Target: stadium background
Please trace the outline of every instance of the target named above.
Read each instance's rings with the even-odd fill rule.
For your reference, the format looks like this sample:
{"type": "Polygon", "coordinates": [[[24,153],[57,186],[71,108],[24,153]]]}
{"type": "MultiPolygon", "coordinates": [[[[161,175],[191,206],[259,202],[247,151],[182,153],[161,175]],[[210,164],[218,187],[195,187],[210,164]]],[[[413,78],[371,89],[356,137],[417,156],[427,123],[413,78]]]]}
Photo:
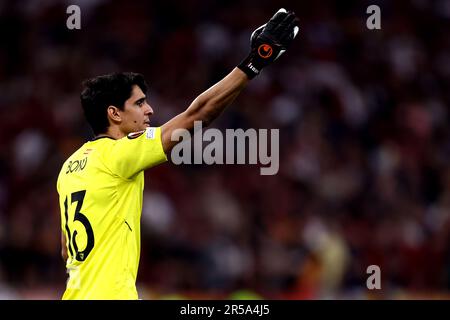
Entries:
{"type": "Polygon", "coordinates": [[[91,136],[79,104],[80,83],[84,78],[115,71],[142,72],[150,85],[149,100],[154,109],[153,125],[160,125],[187,107],[190,101],[233,68],[248,52],[248,38],[253,29],[266,21],[280,6],[295,10],[301,21],[300,36],[282,59],[264,71],[213,126],[220,128],[280,128],[280,172],[274,176],[259,176],[259,166],[220,165],[210,166],[165,164],[147,172],[142,219],[142,251],[138,285],[143,299],[192,298],[349,299],[450,298],[450,139],[448,106],[450,102],[450,2],[445,0],[383,1],[202,1],[198,0],[132,1],[29,1],[1,1],[0,6],[0,186],[0,299],[58,299],[63,292],[66,275],[60,252],[59,212],[55,184],[59,168],[66,157],[91,136]],[[366,8],[373,3],[381,6],[382,30],[366,29],[366,8]],[[72,3],[81,6],[81,30],[66,29],[66,7],[72,3]],[[373,264],[381,267],[382,290],[368,291],[366,267],[373,264]]]}

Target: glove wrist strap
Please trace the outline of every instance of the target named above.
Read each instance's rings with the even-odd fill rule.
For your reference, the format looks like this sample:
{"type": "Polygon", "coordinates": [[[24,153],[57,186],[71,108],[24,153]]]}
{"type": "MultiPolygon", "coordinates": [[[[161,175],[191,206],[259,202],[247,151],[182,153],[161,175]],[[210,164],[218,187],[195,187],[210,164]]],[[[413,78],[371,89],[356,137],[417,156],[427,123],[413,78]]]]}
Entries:
{"type": "Polygon", "coordinates": [[[254,61],[254,57],[253,53],[250,53],[245,59],[241,61],[241,62],[237,67],[243,71],[245,73],[246,73],[249,79],[252,79],[259,74],[262,68],[255,66],[254,61]]]}

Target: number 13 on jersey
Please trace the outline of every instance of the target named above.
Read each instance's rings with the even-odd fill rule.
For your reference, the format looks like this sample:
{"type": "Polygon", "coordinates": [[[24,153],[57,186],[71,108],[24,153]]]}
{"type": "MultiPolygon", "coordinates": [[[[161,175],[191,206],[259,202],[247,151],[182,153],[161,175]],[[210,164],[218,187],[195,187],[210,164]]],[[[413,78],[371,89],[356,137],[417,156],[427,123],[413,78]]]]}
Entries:
{"type": "Polygon", "coordinates": [[[82,191],[73,192],[70,196],[66,196],[64,203],[65,224],[65,228],[67,236],[67,246],[71,258],[81,262],[86,260],[94,246],[95,242],[94,233],[91,225],[87,217],[81,212],[84,199],[86,195],[86,190],[80,190],[82,191]],[[79,227],[75,228],[75,226],[80,222],[85,230],[86,237],[84,249],[80,246],[80,242],[77,242],[77,238],[79,227]],[[69,211],[72,212],[74,211],[68,209],[76,204],[76,205],[73,216],[69,217],[69,211]]]}

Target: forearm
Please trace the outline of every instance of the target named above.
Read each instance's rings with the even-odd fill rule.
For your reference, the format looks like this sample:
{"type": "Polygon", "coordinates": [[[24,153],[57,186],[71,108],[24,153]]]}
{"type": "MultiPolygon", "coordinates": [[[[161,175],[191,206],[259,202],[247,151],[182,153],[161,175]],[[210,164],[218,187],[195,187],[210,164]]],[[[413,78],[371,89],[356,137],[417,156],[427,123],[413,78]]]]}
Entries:
{"type": "Polygon", "coordinates": [[[249,82],[247,75],[239,69],[235,68],[225,77],[220,81],[198,96],[186,110],[186,114],[194,121],[202,121],[206,127],[207,126],[222,113],[225,108],[232,103],[249,82]]]}
{"type": "Polygon", "coordinates": [[[234,100],[245,87],[249,81],[248,76],[238,68],[234,68],[227,76],[197,97],[186,110],[169,121],[162,126],[162,141],[164,152],[167,154],[179,141],[172,138],[172,134],[179,129],[184,129],[189,131],[193,130],[195,121],[201,121],[203,126],[208,126],[213,120],[217,118],[226,107],[234,101],[234,100]]]}

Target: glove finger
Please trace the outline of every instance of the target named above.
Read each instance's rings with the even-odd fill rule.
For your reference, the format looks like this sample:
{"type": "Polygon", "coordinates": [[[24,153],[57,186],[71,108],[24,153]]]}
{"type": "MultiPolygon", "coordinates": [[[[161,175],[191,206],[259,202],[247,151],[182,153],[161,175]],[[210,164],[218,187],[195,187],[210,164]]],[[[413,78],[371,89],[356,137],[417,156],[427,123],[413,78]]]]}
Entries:
{"type": "Polygon", "coordinates": [[[296,19],[290,23],[286,28],[286,29],[283,33],[282,37],[281,38],[281,42],[284,44],[289,44],[296,36],[299,30],[298,23],[298,19],[296,19]]]}
{"type": "Polygon", "coordinates": [[[281,8],[271,17],[270,21],[278,24],[279,23],[285,18],[288,13],[287,9],[281,8]]]}
{"type": "Polygon", "coordinates": [[[283,38],[284,34],[288,32],[288,28],[291,23],[295,20],[295,16],[291,14],[287,16],[286,16],[281,23],[278,24],[273,31],[273,34],[281,40],[283,38]]]}
{"type": "Polygon", "coordinates": [[[281,8],[274,14],[267,24],[268,31],[274,28],[279,25],[288,14],[288,12],[283,8],[281,8]]]}
{"type": "Polygon", "coordinates": [[[253,33],[252,32],[250,39],[252,43],[261,33],[266,25],[266,24],[263,25],[254,30],[253,33]]]}
{"type": "Polygon", "coordinates": [[[291,23],[295,21],[296,17],[294,13],[292,12],[291,12],[282,20],[277,29],[282,30],[286,29],[291,23]]]}

